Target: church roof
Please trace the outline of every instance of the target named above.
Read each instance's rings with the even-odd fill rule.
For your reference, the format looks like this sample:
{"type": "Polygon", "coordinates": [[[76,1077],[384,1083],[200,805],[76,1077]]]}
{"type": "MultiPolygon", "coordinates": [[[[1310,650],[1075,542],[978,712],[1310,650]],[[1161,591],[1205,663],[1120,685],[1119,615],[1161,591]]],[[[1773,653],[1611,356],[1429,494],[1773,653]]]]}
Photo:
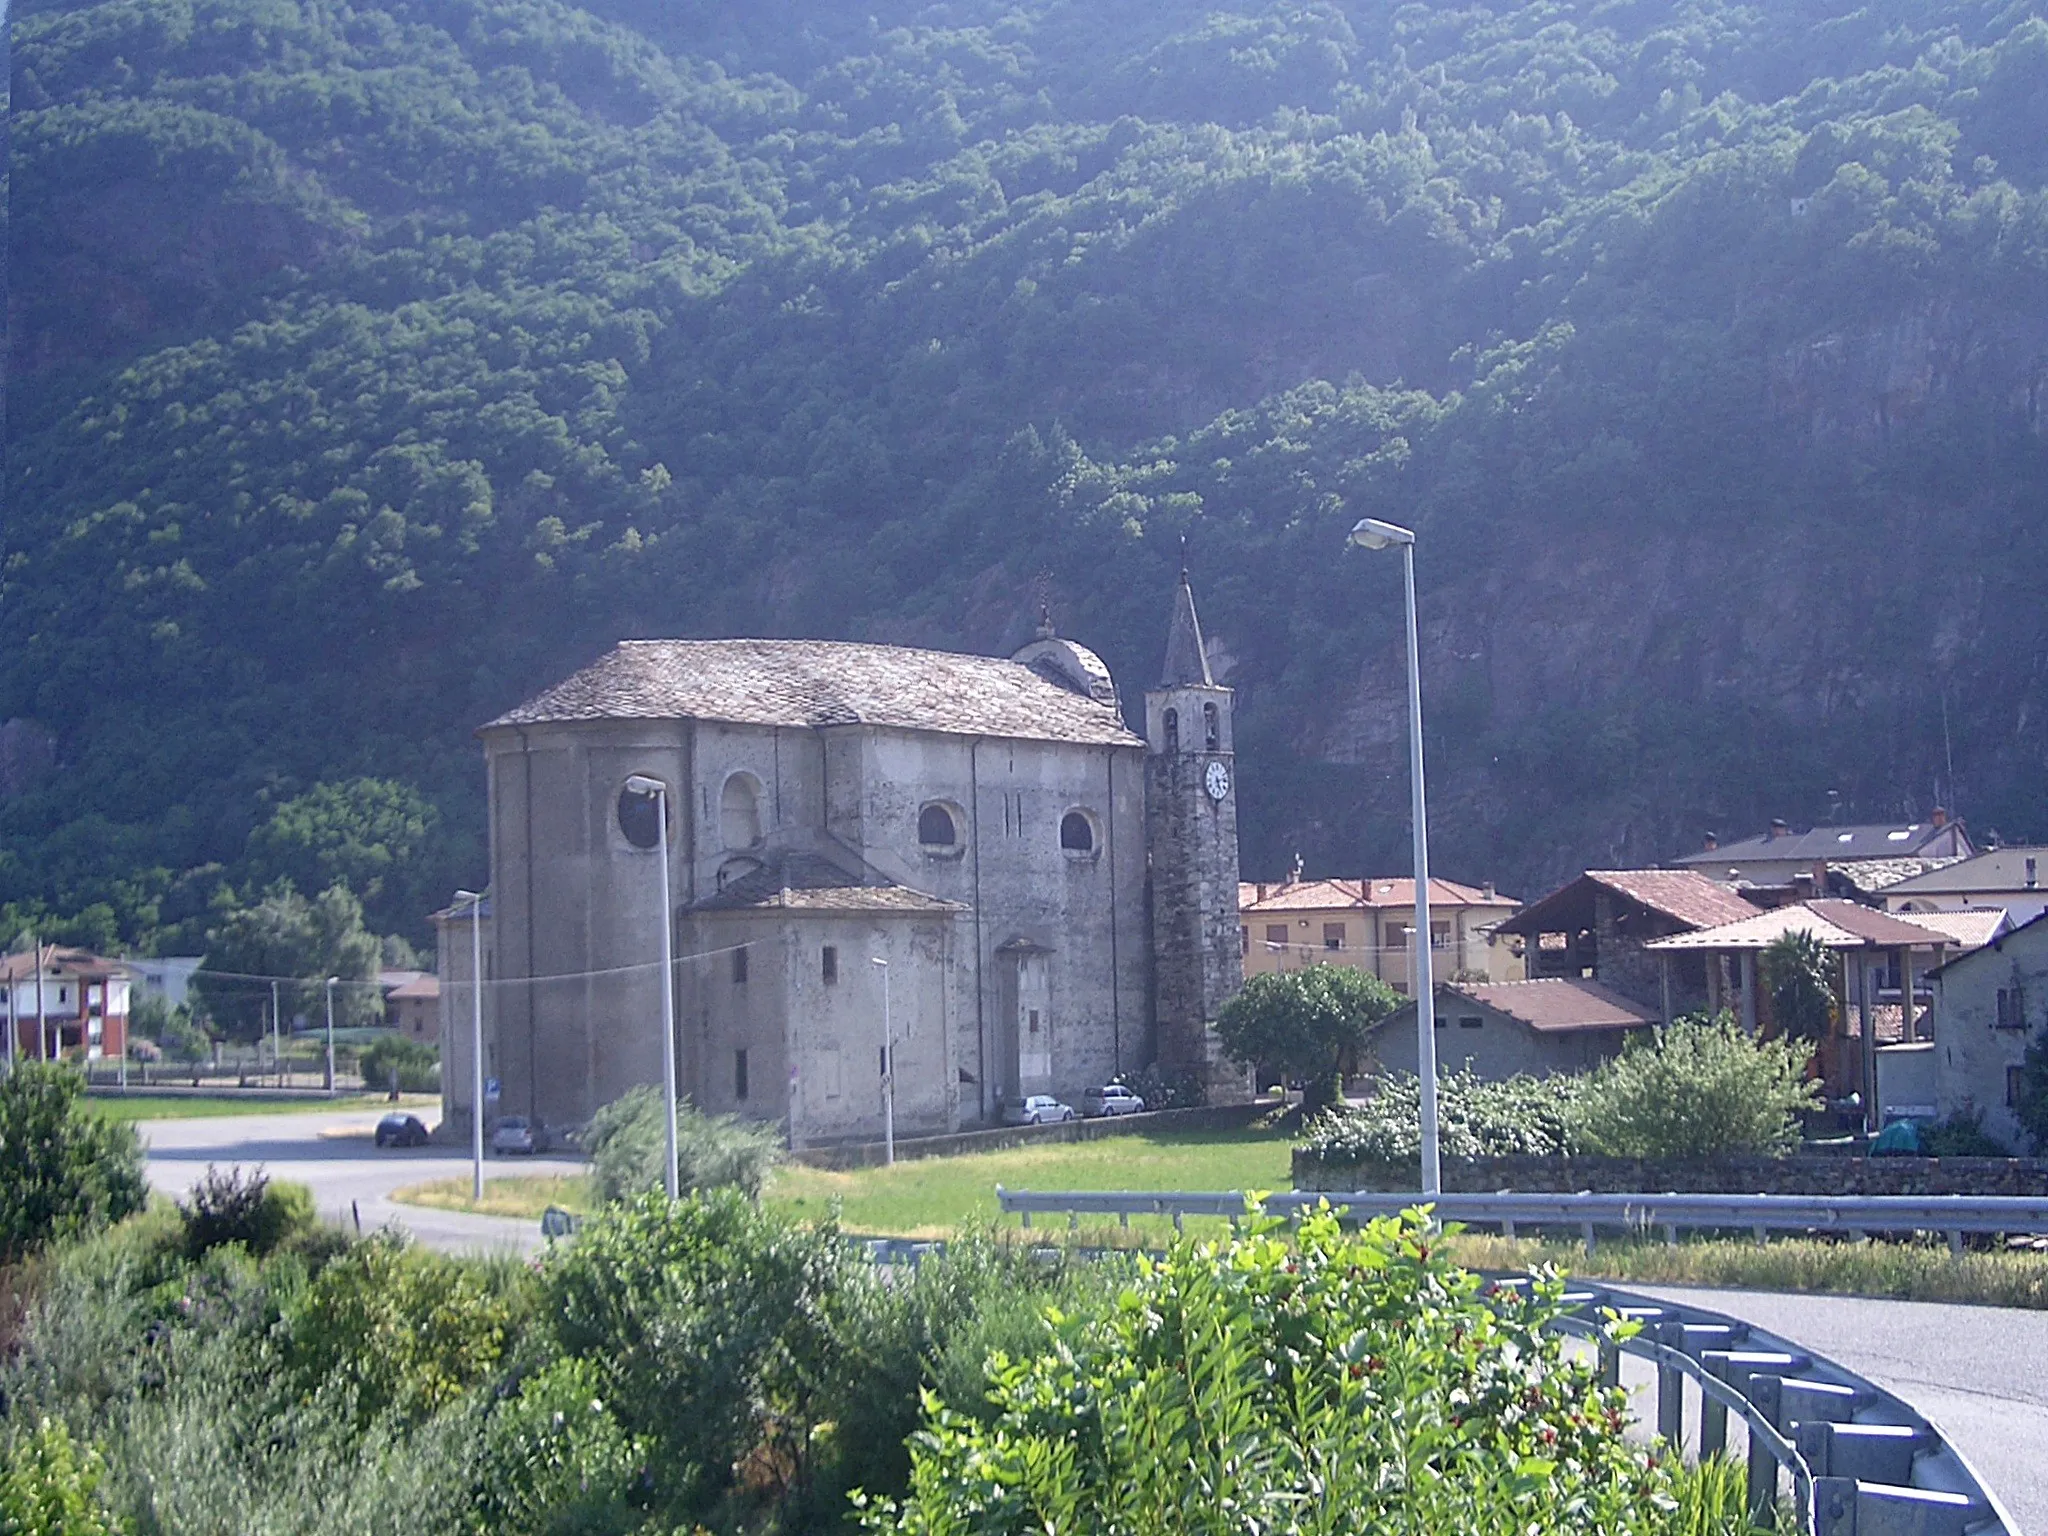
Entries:
{"type": "Polygon", "coordinates": [[[1143,745],[1125,726],[1115,706],[1060,686],[1027,666],[999,658],[883,645],[809,640],[730,639],[622,641],[596,662],[487,724],[484,728],[609,719],[703,719],[745,724],[805,727],[861,724],[953,734],[1108,745],[1143,745]]]}
{"type": "Polygon", "coordinates": [[[826,860],[813,855],[789,854],[729,883],[713,895],[694,904],[698,911],[736,911],[769,910],[832,912],[893,912],[942,915],[971,910],[963,905],[893,882],[870,883],[826,860]]]}
{"type": "Polygon", "coordinates": [[[1208,660],[1189,578],[1184,569],[1176,593],[1174,610],[1170,625],[1165,661],[1160,682],[1162,687],[1189,685],[1215,686],[1208,660]]]}

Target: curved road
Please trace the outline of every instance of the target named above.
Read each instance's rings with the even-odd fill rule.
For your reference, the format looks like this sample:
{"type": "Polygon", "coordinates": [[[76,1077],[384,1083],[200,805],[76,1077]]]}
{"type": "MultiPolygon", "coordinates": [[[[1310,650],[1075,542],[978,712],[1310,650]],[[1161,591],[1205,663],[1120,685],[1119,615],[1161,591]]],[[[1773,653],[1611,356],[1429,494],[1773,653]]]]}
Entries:
{"type": "MultiPolygon", "coordinates": [[[[1828,1296],[1623,1285],[1623,1289],[1685,1301],[1738,1316],[1831,1358],[1896,1393],[1940,1427],[2006,1504],[2027,1536],[2048,1536],[2048,1312],[1828,1296]]],[[[167,1193],[183,1196],[208,1164],[264,1167],[272,1176],[309,1185],[322,1217],[368,1230],[395,1223],[432,1246],[451,1251],[532,1251],[540,1241],[536,1222],[398,1205],[388,1197],[403,1186],[467,1173],[470,1158],[461,1150],[436,1147],[378,1152],[367,1139],[378,1114],[317,1112],[147,1123],[139,1127],[148,1146],[150,1182],[167,1193]]],[[[486,1176],[575,1171],[582,1165],[563,1158],[490,1160],[486,1176]]]]}

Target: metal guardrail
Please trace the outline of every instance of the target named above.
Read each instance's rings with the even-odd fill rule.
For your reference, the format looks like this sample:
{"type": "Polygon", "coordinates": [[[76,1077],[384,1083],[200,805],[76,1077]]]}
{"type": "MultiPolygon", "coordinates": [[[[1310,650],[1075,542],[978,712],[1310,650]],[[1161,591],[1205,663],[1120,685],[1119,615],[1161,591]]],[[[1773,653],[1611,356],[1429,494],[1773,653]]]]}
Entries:
{"type": "MultiPolygon", "coordinates": [[[[1738,1318],[1602,1285],[1574,1283],[1559,1328],[1596,1344],[1602,1380],[1618,1384],[1621,1353],[1644,1357],[1657,1367],[1657,1434],[1675,1447],[1686,1443],[1685,1379],[1697,1387],[1696,1443],[1701,1456],[1725,1452],[1730,1413],[1747,1429],[1748,1508],[1759,1521],[1777,1505],[1782,1477],[1789,1479],[1799,1528],[1807,1536],[2023,1536],[2018,1526],[1956,1448],[1905,1401],[1845,1368],[1738,1318]],[[1612,1337],[1611,1320],[1634,1320],[1641,1330],[1625,1340],[1612,1337]]],[[[1589,1239],[1595,1226],[1668,1226],[1854,1231],[2048,1231],[2048,1201],[1989,1197],[1843,1197],[1446,1194],[1431,1204],[1439,1219],[1498,1224],[1511,1233],[1516,1223],[1581,1226],[1589,1239]]],[[[1242,1218],[1248,1209],[1242,1193],[1031,1192],[997,1188],[1000,1205],[1030,1223],[1031,1214],[1106,1215],[1158,1215],[1242,1218]]],[[[1419,1204],[1415,1195],[1292,1192],[1265,1197],[1269,1215],[1298,1215],[1322,1201],[1356,1216],[1400,1213],[1419,1204]]],[[[1498,1285],[1526,1284],[1526,1277],[1495,1277],[1498,1285]]]]}
{"type": "MultiPolygon", "coordinates": [[[[1439,1219],[1497,1227],[1512,1238],[1520,1226],[1576,1228],[1590,1249],[1599,1230],[1662,1231],[1672,1243],[1680,1229],[1749,1231],[1760,1240],[1770,1231],[1864,1234],[1874,1232],[1939,1232],[1957,1252],[1966,1233],[2048,1233],[2048,1198],[1979,1196],[1807,1196],[1668,1193],[1443,1193],[1432,1202],[1439,1219]]],[[[1242,1192],[1149,1193],[1114,1191],[1014,1192],[997,1186],[1002,1210],[1023,1216],[1027,1229],[1033,1214],[1066,1214],[1074,1225],[1082,1215],[1114,1216],[1126,1227],[1132,1215],[1171,1215],[1177,1227],[1186,1215],[1239,1218],[1246,1210],[1242,1192]]],[[[1325,1201],[1361,1216],[1390,1215],[1415,1206],[1421,1197],[1413,1193],[1292,1191],[1265,1196],[1264,1207],[1269,1215],[1292,1216],[1325,1201]]]]}

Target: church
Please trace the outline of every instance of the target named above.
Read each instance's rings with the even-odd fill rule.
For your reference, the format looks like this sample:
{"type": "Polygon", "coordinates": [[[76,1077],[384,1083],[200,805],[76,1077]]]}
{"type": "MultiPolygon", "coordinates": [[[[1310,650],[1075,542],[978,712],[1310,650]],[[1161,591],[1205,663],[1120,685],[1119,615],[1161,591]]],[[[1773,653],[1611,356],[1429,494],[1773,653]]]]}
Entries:
{"type": "Polygon", "coordinates": [[[472,939],[483,951],[486,1112],[569,1126],[662,1070],[662,925],[669,925],[679,1090],[702,1109],[782,1123],[793,1146],[881,1136],[886,1041],[892,1040],[897,1134],[932,1134],[999,1123],[1003,1099],[1046,1092],[1074,1102],[1089,1088],[1145,1067],[1202,1078],[1214,1101],[1244,1094],[1245,1075],[1219,1055],[1212,1021],[1241,979],[1231,690],[1213,679],[1185,571],[1175,594],[1160,683],[1145,694],[1142,737],[1128,727],[1117,685],[1098,656],[1042,624],[1037,639],[1007,659],[869,644],[762,639],[629,641],[480,729],[488,779],[490,888],[479,919],[459,905],[442,914],[444,1121],[471,1124],[472,939]]]}

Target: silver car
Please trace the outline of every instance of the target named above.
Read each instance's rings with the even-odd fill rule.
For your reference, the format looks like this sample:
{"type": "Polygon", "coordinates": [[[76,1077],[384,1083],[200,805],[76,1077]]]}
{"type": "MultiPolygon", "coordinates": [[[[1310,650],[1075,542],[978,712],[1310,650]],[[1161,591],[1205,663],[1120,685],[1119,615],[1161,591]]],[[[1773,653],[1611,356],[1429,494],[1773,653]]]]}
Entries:
{"type": "Polygon", "coordinates": [[[1090,1091],[1083,1099],[1083,1112],[1092,1117],[1100,1117],[1139,1113],[1145,1110],[1145,1100],[1123,1084],[1111,1083],[1090,1091]]]}
{"type": "Polygon", "coordinates": [[[549,1150],[550,1140],[548,1130],[542,1122],[517,1116],[507,1116],[496,1122],[490,1138],[490,1149],[495,1154],[518,1154],[531,1155],[549,1150]]]}
{"type": "Polygon", "coordinates": [[[1070,1121],[1076,1118],[1076,1111],[1070,1106],[1048,1095],[1032,1095],[1004,1100],[1002,1118],[1006,1124],[1024,1126],[1070,1121]]]}

